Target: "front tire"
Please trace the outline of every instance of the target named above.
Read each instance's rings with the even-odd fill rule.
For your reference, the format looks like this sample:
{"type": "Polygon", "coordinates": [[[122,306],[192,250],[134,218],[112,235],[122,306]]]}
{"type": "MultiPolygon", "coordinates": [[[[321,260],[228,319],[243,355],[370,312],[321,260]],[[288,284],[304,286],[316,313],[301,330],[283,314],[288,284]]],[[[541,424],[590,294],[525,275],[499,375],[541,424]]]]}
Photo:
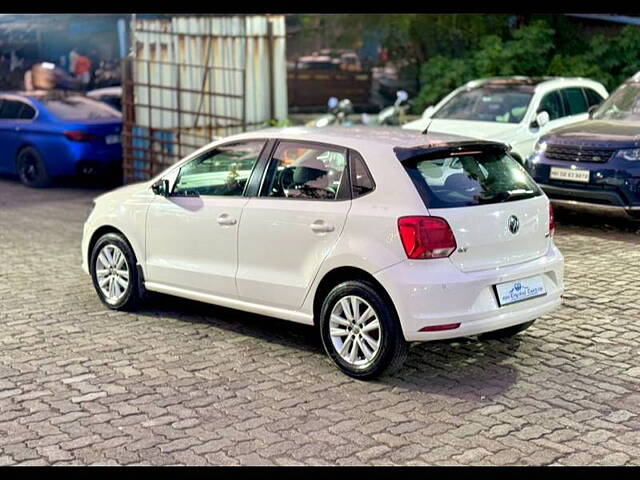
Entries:
{"type": "Polygon", "coordinates": [[[90,261],[90,270],[94,287],[101,301],[109,308],[115,310],[132,310],[137,306],[140,300],[138,285],[138,277],[135,254],[126,240],[122,235],[115,233],[107,233],[98,239],[92,250],[90,261]]]}
{"type": "Polygon", "coordinates": [[[534,324],[535,320],[534,320],[495,331],[485,333],[478,336],[479,339],[482,340],[503,339],[512,337],[521,332],[527,329],[534,324]]]}
{"type": "Polygon", "coordinates": [[[51,185],[51,178],[47,171],[43,160],[39,152],[34,147],[24,147],[19,152],[16,159],[16,170],[21,182],[27,187],[36,188],[43,188],[51,185]]]}
{"type": "Polygon", "coordinates": [[[407,356],[409,346],[403,336],[398,318],[394,308],[389,299],[378,290],[372,283],[360,280],[342,282],[332,289],[323,301],[320,316],[320,332],[324,348],[328,355],[342,372],[352,377],[365,380],[393,373],[401,367],[407,356]]]}

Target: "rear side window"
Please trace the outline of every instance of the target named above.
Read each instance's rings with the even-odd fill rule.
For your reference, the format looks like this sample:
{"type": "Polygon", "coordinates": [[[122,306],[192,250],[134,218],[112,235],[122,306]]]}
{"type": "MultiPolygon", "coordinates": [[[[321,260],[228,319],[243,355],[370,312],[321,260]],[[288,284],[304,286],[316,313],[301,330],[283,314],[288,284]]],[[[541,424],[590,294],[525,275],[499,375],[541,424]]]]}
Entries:
{"type": "Polygon", "coordinates": [[[584,94],[582,89],[577,87],[572,88],[566,88],[561,91],[564,98],[566,108],[568,111],[568,115],[575,115],[579,114],[584,113],[588,110],[587,102],[584,94]]]}
{"type": "Polygon", "coordinates": [[[514,159],[502,152],[477,152],[430,155],[405,160],[403,164],[428,208],[448,208],[497,203],[523,199],[541,195],[541,191],[521,166],[514,159]]]}
{"type": "Polygon", "coordinates": [[[585,88],[584,91],[586,95],[589,107],[600,104],[603,100],[603,96],[602,98],[596,91],[589,88],[585,88]]]}
{"type": "Polygon", "coordinates": [[[346,167],[346,151],[338,147],[334,148],[327,146],[294,142],[282,141],[278,145],[270,163],[267,179],[263,187],[261,196],[311,200],[338,200],[344,177],[348,196],[348,180],[345,175],[346,167]]]}
{"type": "Polygon", "coordinates": [[[374,190],[375,184],[371,175],[366,166],[362,157],[356,151],[350,151],[351,167],[352,198],[357,198],[366,194],[374,190]]]}
{"type": "Polygon", "coordinates": [[[66,97],[46,99],[42,101],[52,114],[64,120],[80,120],[103,119],[111,118],[116,119],[121,118],[121,113],[106,104],[76,95],[66,97]]]}

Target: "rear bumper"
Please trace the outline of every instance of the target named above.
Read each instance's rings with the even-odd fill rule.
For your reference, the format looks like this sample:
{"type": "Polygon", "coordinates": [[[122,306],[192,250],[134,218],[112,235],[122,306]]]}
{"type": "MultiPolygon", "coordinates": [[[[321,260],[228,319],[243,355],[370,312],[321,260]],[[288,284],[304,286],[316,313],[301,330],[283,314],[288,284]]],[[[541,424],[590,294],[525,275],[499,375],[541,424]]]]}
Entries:
{"type": "Polygon", "coordinates": [[[462,272],[448,259],[421,261],[405,261],[378,272],[375,276],[391,296],[399,316],[405,339],[409,341],[427,341],[454,338],[485,333],[530,321],[548,313],[560,305],[563,288],[564,259],[553,243],[546,255],[533,261],[496,269],[473,272],[462,272]],[[498,306],[493,285],[529,277],[541,275],[547,292],[545,296],[502,307],[498,306]],[[460,327],[450,330],[419,332],[422,327],[458,323],[460,327]]]}

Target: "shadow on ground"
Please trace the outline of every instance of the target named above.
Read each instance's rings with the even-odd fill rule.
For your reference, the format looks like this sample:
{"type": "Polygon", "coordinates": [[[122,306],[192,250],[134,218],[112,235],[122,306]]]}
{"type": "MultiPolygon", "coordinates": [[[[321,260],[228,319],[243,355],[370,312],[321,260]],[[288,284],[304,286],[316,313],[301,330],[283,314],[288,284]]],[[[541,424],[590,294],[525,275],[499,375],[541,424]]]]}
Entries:
{"type": "MultiPolygon", "coordinates": [[[[474,338],[462,338],[451,340],[412,344],[409,355],[402,369],[392,375],[374,381],[379,384],[426,393],[435,393],[467,400],[488,401],[494,396],[502,393],[517,381],[518,369],[509,364],[513,359],[513,355],[528,338],[525,332],[510,339],[478,341],[474,338]]],[[[230,332],[286,347],[312,353],[324,357],[325,353],[316,328],[279,319],[161,294],[153,293],[136,314],[142,316],[168,318],[202,327],[196,329],[202,339],[214,334],[206,327],[211,326],[230,332]]],[[[325,363],[328,374],[335,368],[327,358],[325,363]]]]}

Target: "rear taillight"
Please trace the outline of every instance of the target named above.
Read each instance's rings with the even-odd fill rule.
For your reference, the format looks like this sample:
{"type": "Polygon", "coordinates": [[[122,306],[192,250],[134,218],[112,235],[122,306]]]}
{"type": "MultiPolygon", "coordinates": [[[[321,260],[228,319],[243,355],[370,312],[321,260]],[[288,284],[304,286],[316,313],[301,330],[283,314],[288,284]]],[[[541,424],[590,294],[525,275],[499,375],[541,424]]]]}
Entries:
{"type": "Polygon", "coordinates": [[[409,259],[418,259],[441,258],[447,257],[455,251],[457,244],[453,233],[449,225],[445,219],[439,217],[423,216],[409,216],[399,218],[398,225],[400,237],[405,251],[409,259]]]}
{"type": "Polygon", "coordinates": [[[66,138],[73,141],[82,142],[87,142],[96,140],[98,137],[95,135],[89,134],[85,132],[81,131],[75,131],[64,131],[63,133],[66,138]]]}
{"type": "Polygon", "coordinates": [[[556,228],[556,226],[553,208],[551,203],[549,203],[549,236],[552,237],[554,236],[556,228]]]}

